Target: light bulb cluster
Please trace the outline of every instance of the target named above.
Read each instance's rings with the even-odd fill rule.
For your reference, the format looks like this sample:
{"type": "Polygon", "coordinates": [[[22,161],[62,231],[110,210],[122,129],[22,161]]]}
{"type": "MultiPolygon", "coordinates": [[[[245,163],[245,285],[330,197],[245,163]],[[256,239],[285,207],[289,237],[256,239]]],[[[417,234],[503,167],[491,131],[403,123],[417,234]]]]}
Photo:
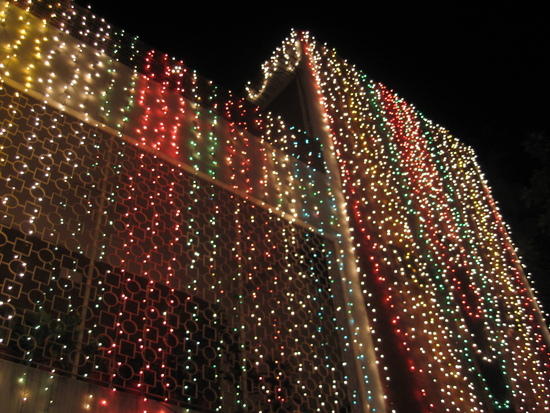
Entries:
{"type": "MultiPolygon", "coordinates": [[[[548,331],[507,231],[471,149],[427,119],[413,107],[384,86],[371,80],[332,50],[318,44],[306,33],[293,33],[270,59],[262,86],[275,79],[289,56],[299,55],[303,50],[326,126],[327,136],[333,145],[350,223],[355,236],[358,267],[369,269],[363,276],[365,301],[375,325],[379,370],[385,374],[390,402],[398,408],[417,404],[417,408],[441,411],[503,409],[514,407],[521,411],[548,409],[548,331]],[[386,363],[387,355],[398,352],[401,356],[386,363]]],[[[251,99],[262,100],[260,94],[250,93],[251,99]]]]}
{"type": "MultiPolygon", "coordinates": [[[[0,40],[1,96],[8,109],[1,125],[3,168],[10,192],[4,201],[2,225],[8,235],[4,248],[19,248],[19,239],[34,245],[15,260],[27,265],[20,278],[36,287],[28,292],[26,284],[3,282],[10,289],[1,309],[13,310],[13,319],[2,318],[1,353],[35,367],[48,368],[110,388],[110,393],[89,391],[82,395],[82,410],[122,408],[118,389],[141,395],[131,411],[159,411],[151,400],[221,412],[240,407],[256,411],[307,408],[311,411],[347,411],[361,401],[346,368],[350,358],[348,330],[341,306],[337,306],[337,258],[330,238],[339,236],[333,212],[334,200],[317,151],[298,147],[297,142],[321,147],[319,140],[286,124],[280,116],[261,112],[255,105],[202,79],[180,61],[151,49],[98,17],[67,2],[37,1],[3,2],[0,17],[8,35],[0,40]],[[12,328],[27,306],[40,310],[29,298],[45,289],[44,314],[36,330],[60,329],[56,337],[12,328]],[[29,299],[22,304],[14,291],[29,299]],[[21,185],[31,193],[18,192],[21,185]]],[[[25,392],[25,403],[39,403],[38,394],[25,392]]]]}
{"type": "MultiPolygon", "coordinates": [[[[91,13],[66,2],[24,0],[0,4],[0,22],[6,34],[0,41],[0,64],[2,96],[1,162],[8,191],[2,199],[2,226],[16,229],[26,241],[40,236],[58,260],[44,252],[39,264],[17,241],[7,240],[24,252],[13,251],[13,280],[3,283],[0,346],[16,342],[24,362],[99,382],[113,390],[128,389],[153,399],[219,411],[235,406],[259,411],[311,404],[310,411],[347,411],[349,405],[363,403],[374,412],[381,397],[389,410],[482,411],[514,408],[520,412],[550,409],[546,395],[550,392],[548,332],[514,246],[472,150],[383,85],[374,81],[307,33],[293,31],[262,67],[263,79],[257,88],[247,85],[248,100],[218,88],[176,59],[151,49],[91,13]],[[54,320],[33,325],[38,332],[66,323],[62,312],[79,318],[72,348],[61,329],[52,343],[60,347],[58,360],[47,363],[34,358],[39,339],[31,334],[15,340],[10,327],[17,318],[16,291],[46,270],[53,274],[39,291],[57,299],[54,320]],[[324,136],[315,137],[286,124],[281,116],[262,111],[249,101],[260,101],[280,75],[287,76],[302,64],[320,110],[324,136]],[[358,315],[364,305],[370,320],[373,349],[369,349],[358,315]],[[350,365],[358,366],[366,395],[349,384],[350,365]],[[336,173],[323,162],[328,150],[336,162],[336,173]],[[351,259],[358,279],[347,273],[346,259],[351,259]],[[376,375],[382,376],[383,390],[376,387],[376,375]],[[82,284],[83,296],[70,287],[82,284]]],[[[84,410],[113,401],[87,394],[84,410]]],[[[47,313],[49,307],[39,301],[33,310],[47,313]]],[[[35,397],[25,390],[24,403],[35,397]]]]}
{"type": "Polygon", "coordinates": [[[427,120],[410,105],[382,85],[371,80],[328,48],[318,45],[307,34],[303,34],[302,41],[330,137],[333,142],[349,216],[354,232],[361,267],[371,269],[364,274],[365,300],[378,332],[380,360],[384,358],[384,352],[399,352],[408,363],[388,362],[388,393],[397,406],[413,401],[428,410],[454,411],[466,408],[473,411],[486,411],[486,402],[496,409],[515,407],[521,411],[548,409],[548,343],[544,341],[545,326],[507,232],[471,150],[451,136],[448,132],[427,120]],[[404,367],[410,371],[410,395],[392,394],[391,388],[400,374],[407,374],[404,367]]]}

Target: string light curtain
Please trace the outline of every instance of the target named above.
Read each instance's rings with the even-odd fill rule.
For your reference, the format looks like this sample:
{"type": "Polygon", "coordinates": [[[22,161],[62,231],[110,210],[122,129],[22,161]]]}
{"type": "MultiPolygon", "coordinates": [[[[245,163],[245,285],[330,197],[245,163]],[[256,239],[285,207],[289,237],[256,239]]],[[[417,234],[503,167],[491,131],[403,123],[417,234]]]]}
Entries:
{"type": "Polygon", "coordinates": [[[259,86],[247,85],[248,99],[217,87],[175,58],[147,47],[135,37],[67,1],[22,0],[0,2],[0,115],[2,184],[1,237],[3,275],[0,302],[0,351],[2,358],[20,363],[11,369],[19,393],[9,400],[14,410],[26,405],[57,407],[64,376],[85,380],[89,387],[74,392],[74,412],[100,408],[134,411],[162,411],[162,403],[203,411],[541,411],[549,409],[550,367],[547,328],[509,234],[472,150],[386,87],[372,79],[307,33],[293,31],[262,67],[263,78],[259,86]],[[321,128],[315,136],[286,124],[283,117],[261,110],[250,101],[259,101],[276,74],[300,70],[321,128]],[[38,381],[35,367],[47,373],[38,381]],[[335,170],[322,162],[333,158],[335,170]],[[132,400],[118,393],[139,395],[132,400]]]}

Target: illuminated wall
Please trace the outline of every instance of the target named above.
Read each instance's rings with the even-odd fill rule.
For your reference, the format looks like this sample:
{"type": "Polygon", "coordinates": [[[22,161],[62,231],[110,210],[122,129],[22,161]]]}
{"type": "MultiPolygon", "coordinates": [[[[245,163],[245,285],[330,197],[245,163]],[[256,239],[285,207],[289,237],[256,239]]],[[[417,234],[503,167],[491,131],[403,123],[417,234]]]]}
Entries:
{"type": "Polygon", "coordinates": [[[315,132],[325,138],[329,150],[326,159],[332,159],[341,187],[346,218],[357,257],[364,300],[373,327],[372,333],[390,407],[402,411],[546,411],[550,384],[548,331],[489,187],[476,161],[474,152],[444,129],[428,120],[413,106],[383,85],[372,80],[329,48],[318,44],[309,34],[293,32],[264,65],[264,78],[260,86],[248,88],[250,98],[259,102],[263,93],[269,93],[271,78],[278,73],[305,67],[304,83],[310,87],[309,108],[321,121],[315,132]]]}
{"type": "Polygon", "coordinates": [[[7,411],[167,412],[172,411],[304,411],[335,412],[545,411],[550,391],[548,332],[501,217],[472,151],[383,85],[373,81],[306,33],[293,32],[262,67],[263,81],[247,87],[247,100],[222,90],[174,58],[150,48],[86,10],[76,8],[70,1],[0,1],[0,163],[2,172],[0,218],[0,396],[7,411]],[[302,102],[314,123],[307,133],[287,124],[282,117],[260,109],[263,97],[276,91],[279,76],[297,76],[305,91],[302,102]]]}
{"type": "Polygon", "coordinates": [[[348,411],[361,406],[357,380],[349,367],[357,357],[351,350],[335,240],[339,237],[332,213],[333,200],[326,176],[308,166],[309,154],[291,149],[295,132],[283,120],[225,92],[168,56],[121,40],[101,21],[89,23],[103,36],[85,30],[93,15],[64,3],[0,3],[3,34],[0,39],[2,79],[0,94],[0,126],[2,161],[0,342],[2,398],[8,411],[188,411],[294,411],[300,407],[313,411],[348,411]],[[123,45],[129,47],[124,58],[115,60],[123,45]]]}

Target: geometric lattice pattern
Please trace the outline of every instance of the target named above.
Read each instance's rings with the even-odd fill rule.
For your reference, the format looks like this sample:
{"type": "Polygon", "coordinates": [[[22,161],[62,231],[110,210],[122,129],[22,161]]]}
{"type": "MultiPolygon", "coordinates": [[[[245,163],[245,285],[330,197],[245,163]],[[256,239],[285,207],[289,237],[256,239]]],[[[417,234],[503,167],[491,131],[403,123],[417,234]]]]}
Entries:
{"type": "Polygon", "coordinates": [[[0,252],[0,356],[107,386],[203,411],[349,411],[350,405],[341,338],[345,333],[334,291],[332,242],[134,147],[49,107],[6,86],[0,90],[0,127],[3,146],[0,252]]]}

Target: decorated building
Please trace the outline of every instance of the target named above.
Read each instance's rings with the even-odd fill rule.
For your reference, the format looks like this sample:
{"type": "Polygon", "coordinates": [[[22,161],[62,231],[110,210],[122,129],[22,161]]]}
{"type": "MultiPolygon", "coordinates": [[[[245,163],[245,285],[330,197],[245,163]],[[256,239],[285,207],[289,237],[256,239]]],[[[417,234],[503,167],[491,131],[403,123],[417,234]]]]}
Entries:
{"type": "Polygon", "coordinates": [[[550,336],[530,284],[472,149],[428,119],[413,106],[305,32],[292,31],[262,67],[261,76],[240,95],[218,87],[175,58],[154,49],[69,0],[0,0],[0,412],[22,412],[535,412],[550,411],[550,336]]]}

